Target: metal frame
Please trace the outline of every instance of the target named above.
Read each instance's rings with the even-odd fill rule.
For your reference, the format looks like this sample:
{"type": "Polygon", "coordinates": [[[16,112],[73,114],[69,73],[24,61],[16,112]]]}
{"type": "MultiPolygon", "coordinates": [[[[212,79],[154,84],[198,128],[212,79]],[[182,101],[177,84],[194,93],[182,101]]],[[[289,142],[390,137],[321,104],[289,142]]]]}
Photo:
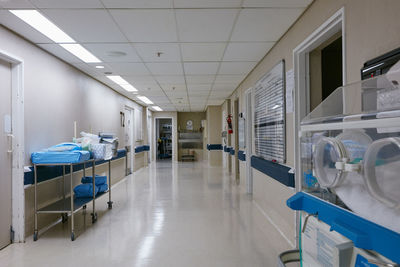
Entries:
{"type": "Polygon", "coordinates": [[[77,163],[62,163],[40,164],[34,164],[34,207],[35,211],[34,218],[34,231],[33,240],[37,242],[38,236],[38,214],[60,213],[64,224],[68,219],[69,214],[71,217],[71,240],[75,241],[74,214],[75,213],[82,209],[86,211],[86,205],[91,202],[93,203],[91,217],[92,215],[92,223],[96,223],[97,219],[95,200],[99,197],[108,192],[109,197],[108,208],[112,210],[111,189],[111,158],[108,162],[108,179],[109,187],[107,191],[96,196],[95,191],[95,171],[96,161],[93,159],[77,163]],[[39,209],[37,203],[37,188],[38,182],[37,167],[41,166],[63,166],[62,186],[63,190],[63,198],[60,200],[39,209]],[[73,166],[78,165],[83,165],[83,176],[86,176],[86,164],[92,162],[93,194],[92,198],[88,198],[78,203],[75,203],[73,191],[73,166]],[[70,171],[69,175],[70,179],[70,194],[69,198],[66,198],[65,181],[65,167],[70,166],[70,171]]]}

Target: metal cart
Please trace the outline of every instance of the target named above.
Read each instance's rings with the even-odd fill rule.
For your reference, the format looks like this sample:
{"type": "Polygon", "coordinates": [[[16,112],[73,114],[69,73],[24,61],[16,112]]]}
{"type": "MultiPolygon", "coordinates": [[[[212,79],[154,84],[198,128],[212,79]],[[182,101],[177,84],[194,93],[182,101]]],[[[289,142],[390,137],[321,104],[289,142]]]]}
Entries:
{"type": "Polygon", "coordinates": [[[74,213],[75,213],[82,209],[86,210],[86,206],[89,202],[93,202],[93,210],[91,214],[93,223],[97,222],[97,215],[95,207],[95,200],[101,196],[108,192],[109,196],[108,207],[111,210],[113,202],[111,200],[111,160],[108,160],[108,181],[109,187],[108,191],[95,195],[95,169],[96,161],[92,159],[83,162],[75,163],[62,163],[40,164],[34,164],[34,207],[35,211],[33,240],[37,242],[38,236],[38,214],[51,213],[57,213],[61,214],[63,224],[68,220],[68,215],[71,215],[71,240],[75,241],[74,222],[74,213]],[[38,209],[37,202],[37,188],[38,182],[37,167],[41,166],[62,166],[63,170],[63,198],[47,206],[38,209]],[[86,176],[86,163],[92,163],[93,191],[93,196],[88,198],[74,198],[73,189],[73,166],[83,165],[83,176],[86,176]],[[70,170],[69,176],[70,178],[70,196],[66,198],[65,186],[66,166],[69,166],[70,170]]]}

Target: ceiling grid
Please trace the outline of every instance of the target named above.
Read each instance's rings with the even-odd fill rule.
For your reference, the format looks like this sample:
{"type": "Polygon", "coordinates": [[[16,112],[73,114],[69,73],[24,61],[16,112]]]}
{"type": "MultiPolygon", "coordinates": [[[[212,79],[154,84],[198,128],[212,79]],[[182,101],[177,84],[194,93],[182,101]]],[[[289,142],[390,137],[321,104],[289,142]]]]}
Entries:
{"type": "Polygon", "coordinates": [[[208,105],[219,105],[232,93],[248,74],[303,12],[313,0],[84,0],[1,0],[0,23],[44,49],[131,99],[138,101],[137,95],[145,96],[166,111],[204,111],[208,105]],[[14,9],[35,9],[66,33],[101,61],[101,63],[85,63],[8,11],[14,9]],[[119,75],[137,89],[135,93],[126,91],[119,85],[108,79],[106,74],[119,75]],[[98,64],[105,68],[97,69],[98,64]]]}

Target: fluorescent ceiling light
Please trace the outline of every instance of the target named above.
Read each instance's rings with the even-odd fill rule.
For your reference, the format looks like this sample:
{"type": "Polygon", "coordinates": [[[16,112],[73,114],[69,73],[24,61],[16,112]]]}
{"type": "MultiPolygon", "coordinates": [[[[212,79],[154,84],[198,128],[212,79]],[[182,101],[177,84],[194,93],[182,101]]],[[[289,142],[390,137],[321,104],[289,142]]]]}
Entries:
{"type": "Polygon", "coordinates": [[[120,76],[118,75],[107,75],[109,76],[105,76],[114,82],[120,85],[125,84],[130,84],[120,76]]]}
{"type": "Polygon", "coordinates": [[[137,96],[138,99],[147,104],[153,104],[153,102],[151,100],[144,96],[137,96]]]}
{"type": "Polygon", "coordinates": [[[129,92],[134,92],[138,90],[130,84],[118,84],[125,89],[125,90],[129,92]]]}
{"type": "Polygon", "coordinates": [[[97,63],[101,62],[100,60],[79,44],[60,44],[62,47],[74,55],[79,58],[83,61],[87,63],[97,63]]]}
{"type": "Polygon", "coordinates": [[[130,84],[120,76],[118,75],[107,75],[109,76],[105,76],[108,78],[119,85],[119,86],[123,87],[126,91],[131,92],[135,92],[138,90],[130,84]]]}
{"type": "Polygon", "coordinates": [[[98,65],[99,66],[95,66],[95,68],[100,69],[104,69],[104,66],[98,65]]]}
{"type": "Polygon", "coordinates": [[[164,111],[158,106],[152,106],[153,109],[157,111],[164,111]]]}
{"type": "Polygon", "coordinates": [[[52,40],[57,43],[75,43],[75,41],[69,36],[49,20],[36,10],[8,10],[13,14],[37,30],[52,40]]]}

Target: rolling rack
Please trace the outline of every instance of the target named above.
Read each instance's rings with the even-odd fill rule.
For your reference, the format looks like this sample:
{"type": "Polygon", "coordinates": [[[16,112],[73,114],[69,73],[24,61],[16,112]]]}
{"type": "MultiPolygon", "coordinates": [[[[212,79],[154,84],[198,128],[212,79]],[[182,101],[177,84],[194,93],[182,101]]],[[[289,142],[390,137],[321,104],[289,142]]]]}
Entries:
{"type": "Polygon", "coordinates": [[[68,219],[69,214],[71,217],[71,241],[75,241],[74,222],[74,213],[75,213],[82,209],[86,211],[86,205],[91,202],[93,203],[93,209],[91,214],[93,223],[97,222],[97,215],[95,207],[95,200],[108,192],[109,197],[108,208],[112,210],[111,191],[111,159],[105,161],[108,162],[108,177],[109,189],[105,192],[95,194],[95,166],[96,160],[92,159],[86,161],[75,163],[61,163],[39,164],[34,164],[34,207],[35,211],[33,240],[37,242],[38,236],[38,214],[55,214],[60,213],[64,224],[68,219]],[[41,166],[62,166],[63,172],[63,198],[53,203],[38,209],[37,202],[37,188],[38,182],[37,167],[41,166]],[[86,177],[86,164],[92,163],[93,191],[93,196],[86,198],[74,198],[73,187],[73,166],[83,165],[83,176],[86,177]],[[66,167],[69,166],[70,174],[69,172],[70,182],[70,196],[66,198],[65,185],[66,167]]]}

